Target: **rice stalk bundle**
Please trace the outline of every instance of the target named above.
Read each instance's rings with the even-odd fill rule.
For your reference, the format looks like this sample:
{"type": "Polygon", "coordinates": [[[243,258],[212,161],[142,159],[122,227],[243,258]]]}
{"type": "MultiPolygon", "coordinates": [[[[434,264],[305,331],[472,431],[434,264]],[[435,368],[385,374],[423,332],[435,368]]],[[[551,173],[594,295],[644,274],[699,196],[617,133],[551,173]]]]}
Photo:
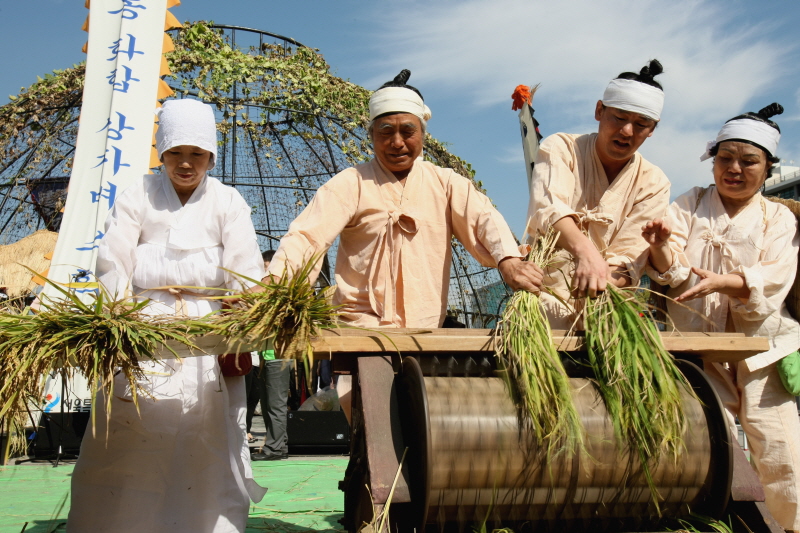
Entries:
{"type": "Polygon", "coordinates": [[[44,377],[52,373],[60,373],[63,379],[70,379],[75,372],[82,372],[90,385],[94,405],[98,389],[104,390],[107,401],[106,410],[109,415],[114,391],[114,375],[122,371],[130,387],[133,400],[138,410],[138,381],[144,377],[140,362],[148,359],[168,341],[177,341],[195,349],[191,336],[202,332],[204,328],[164,318],[145,316],[144,309],[150,301],[135,302],[115,299],[102,287],[88,304],[68,291],[56,286],[64,297],[43,302],[43,311],[37,314],[18,314],[0,313],[0,417],[10,413],[26,411],[28,401],[39,403],[43,397],[44,377]]]}
{"type": "Polygon", "coordinates": [[[652,476],[652,468],[666,455],[676,461],[683,449],[683,437],[688,427],[684,416],[682,391],[687,391],[694,396],[693,390],[676,366],[672,357],[664,348],[658,331],[645,304],[637,300],[634,289],[620,289],[608,284],[607,289],[597,298],[586,300],[584,318],[588,359],[594,374],[598,391],[606,407],[612,423],[618,445],[628,447],[630,468],[635,455],[639,460],[654,502],[658,509],[658,495],[652,476]]]}
{"type": "Polygon", "coordinates": [[[319,334],[319,330],[334,327],[337,307],[329,303],[324,291],[315,291],[308,278],[319,258],[314,256],[295,273],[284,272],[280,279],[272,279],[267,282],[241,277],[255,285],[257,292],[250,292],[240,295],[241,300],[239,305],[219,316],[214,325],[216,332],[241,343],[257,343],[273,339],[276,356],[286,359],[298,359],[308,365],[313,356],[310,338],[319,334]]]}
{"type": "Polygon", "coordinates": [[[0,451],[1,460],[0,465],[6,465],[9,458],[24,455],[27,451],[28,441],[26,437],[26,426],[28,423],[28,413],[22,412],[8,413],[4,420],[0,417],[0,436],[4,430],[6,434],[6,439],[4,449],[0,451]]]}
{"type": "MultiPolygon", "coordinates": [[[[497,357],[506,371],[509,388],[520,410],[520,416],[523,427],[530,429],[539,449],[545,449],[548,457],[563,451],[573,453],[583,446],[583,427],[572,396],[570,382],[560,356],[554,345],[550,325],[541,305],[540,295],[518,290],[509,300],[498,327],[500,338],[498,346],[497,357]]],[[[546,269],[552,259],[558,235],[551,232],[538,238],[527,259],[546,269]]]]}

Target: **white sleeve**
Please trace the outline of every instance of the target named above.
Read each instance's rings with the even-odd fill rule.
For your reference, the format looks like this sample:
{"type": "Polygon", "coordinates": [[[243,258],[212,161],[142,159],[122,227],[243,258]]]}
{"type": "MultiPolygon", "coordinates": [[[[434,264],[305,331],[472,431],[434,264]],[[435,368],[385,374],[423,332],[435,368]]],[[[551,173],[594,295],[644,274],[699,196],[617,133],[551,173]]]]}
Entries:
{"type": "Polygon", "coordinates": [[[142,202],[147,200],[139,187],[131,187],[125,191],[116,200],[113,207],[106,220],[104,236],[99,240],[96,275],[101,284],[113,295],[122,296],[131,288],[131,281],[135,266],[136,251],[139,241],[141,225],[142,202]]]}
{"type": "Polygon", "coordinates": [[[263,262],[251,216],[250,208],[238,192],[234,191],[230,208],[226,210],[222,236],[223,251],[222,266],[225,270],[225,284],[227,288],[236,291],[252,287],[256,283],[242,278],[244,277],[259,281],[265,276],[263,262]]]}

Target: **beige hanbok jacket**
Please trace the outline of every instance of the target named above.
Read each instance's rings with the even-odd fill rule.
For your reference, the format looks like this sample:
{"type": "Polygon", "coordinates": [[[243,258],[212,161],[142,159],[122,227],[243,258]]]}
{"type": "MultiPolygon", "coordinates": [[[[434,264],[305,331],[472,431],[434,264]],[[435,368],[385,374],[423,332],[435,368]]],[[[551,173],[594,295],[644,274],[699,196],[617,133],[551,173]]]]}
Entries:
{"type": "Polygon", "coordinates": [[[670,287],[668,296],[675,297],[698,283],[700,278],[690,271],[693,266],[720,274],[742,274],[750,291],[750,297],[746,302],[717,293],[685,303],[690,309],[668,301],[669,315],[679,331],[739,332],[758,337],[768,337],[770,350],[744,360],[751,372],[772,364],[800,347],[800,324],[790,316],[784,302],[795,278],[800,240],[798,236],[796,217],[783,205],[766,200],[758,192],[747,207],[732,219],[727,214],[716,189],[713,185],[707,189],[695,187],[675,200],[669,208],[669,219],[672,229],[670,244],[673,251],[673,265],[661,275],[648,264],[647,273],[653,280],[670,287]]]}
{"type": "MultiPolygon", "coordinates": [[[[543,234],[557,221],[568,216],[573,217],[612,267],[621,266],[627,270],[633,285],[637,285],[644,268],[647,246],[641,235],[641,227],[648,221],[665,215],[669,202],[669,181],[661,170],[647,161],[637,151],[610,185],[595,149],[596,134],[581,135],[558,133],[545,138],[540,147],[534,167],[528,215],[527,232],[530,237],[543,234]]],[[[546,271],[544,285],[552,288],[565,301],[570,298],[568,285],[573,275],[569,254],[562,250],[556,263],[546,271]]],[[[572,308],[566,308],[549,295],[544,295],[545,307],[554,328],[565,328],[571,325],[572,308]]]]}
{"type": "MultiPolygon", "coordinates": [[[[487,267],[495,267],[505,257],[521,257],[516,241],[507,224],[485,195],[479,192],[469,180],[451,170],[418,159],[403,185],[375,159],[369,162],[340,172],[319,189],[310,203],[291,225],[269,267],[268,273],[280,276],[287,268],[296,272],[311,255],[324,253],[341,234],[335,268],[336,290],[333,303],[342,305],[341,317],[357,326],[440,327],[445,317],[452,256],[451,241],[453,234],[481,264],[487,267]]],[[[319,272],[319,264],[311,277],[316,278],[319,272]]]]}

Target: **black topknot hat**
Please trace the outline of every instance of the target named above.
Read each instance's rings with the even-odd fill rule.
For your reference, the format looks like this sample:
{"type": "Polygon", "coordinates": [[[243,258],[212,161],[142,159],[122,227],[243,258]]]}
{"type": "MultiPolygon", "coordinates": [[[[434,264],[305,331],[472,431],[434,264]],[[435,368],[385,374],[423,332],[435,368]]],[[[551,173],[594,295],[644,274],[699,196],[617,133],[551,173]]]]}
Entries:
{"type": "Polygon", "coordinates": [[[408,79],[409,80],[411,73],[408,69],[403,69],[393,80],[385,83],[381,86],[378,90],[389,87],[399,87],[409,89],[415,92],[424,102],[424,98],[421,94],[418,89],[414,87],[407,84],[408,79]]]}

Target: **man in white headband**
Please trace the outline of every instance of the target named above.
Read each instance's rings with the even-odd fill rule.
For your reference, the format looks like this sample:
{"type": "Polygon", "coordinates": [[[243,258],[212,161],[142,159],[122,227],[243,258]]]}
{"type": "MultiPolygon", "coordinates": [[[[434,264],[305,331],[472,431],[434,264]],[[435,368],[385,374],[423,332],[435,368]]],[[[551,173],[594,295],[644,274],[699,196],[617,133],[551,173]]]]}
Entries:
{"type": "Polygon", "coordinates": [[[644,266],[646,243],[641,242],[640,228],[642,224],[665,213],[669,199],[669,182],[661,170],[644,159],[636,150],[652,135],[661,116],[665,93],[654,77],[662,72],[661,63],[653,60],[638,73],[626,72],[609,83],[601,100],[596,103],[595,118],[599,123],[598,133],[582,135],[559,133],[550,136],[542,142],[535,160],[528,215],[527,234],[534,238],[552,227],[559,232],[559,261],[546,271],[544,285],[555,290],[561,300],[545,293],[542,297],[552,328],[569,329],[574,323],[574,306],[561,303],[603,291],[609,282],[618,286],[637,285],[644,266]]]}
{"type": "MultiPolygon", "coordinates": [[[[339,173],[321,187],[307,207],[291,225],[268,269],[268,274],[279,276],[286,270],[297,271],[307,258],[323,253],[340,236],[335,268],[336,288],[334,303],[340,305],[341,318],[351,324],[363,327],[393,327],[438,328],[445,322],[452,257],[451,239],[454,235],[483,266],[499,268],[506,282],[515,289],[523,289],[538,292],[543,273],[535,264],[522,261],[516,240],[503,218],[471,181],[453,171],[421,160],[425,129],[431,113],[418,90],[406,84],[411,72],[405,70],[372,95],[369,102],[370,120],[369,133],[375,152],[375,159],[339,173]]],[[[337,387],[345,412],[349,415],[347,400],[341,378],[337,387]]],[[[318,276],[319,264],[311,276],[318,276]]]]}
{"type": "MultiPolygon", "coordinates": [[[[323,253],[341,235],[335,267],[336,287],[334,302],[341,305],[342,318],[354,325],[365,327],[441,327],[445,319],[451,260],[451,240],[454,235],[480,263],[488,267],[499,267],[504,278],[512,287],[538,291],[542,273],[534,264],[521,261],[522,255],[508,226],[487,197],[478,191],[471,181],[449,169],[439,167],[421,159],[425,130],[431,113],[418,90],[406,84],[411,72],[405,70],[374,93],[369,100],[370,123],[369,132],[376,156],[372,161],[343,171],[323,185],[283,238],[267,272],[278,277],[288,268],[295,271],[312,255],[323,253]]],[[[319,266],[312,275],[317,277],[319,266]]]]}

